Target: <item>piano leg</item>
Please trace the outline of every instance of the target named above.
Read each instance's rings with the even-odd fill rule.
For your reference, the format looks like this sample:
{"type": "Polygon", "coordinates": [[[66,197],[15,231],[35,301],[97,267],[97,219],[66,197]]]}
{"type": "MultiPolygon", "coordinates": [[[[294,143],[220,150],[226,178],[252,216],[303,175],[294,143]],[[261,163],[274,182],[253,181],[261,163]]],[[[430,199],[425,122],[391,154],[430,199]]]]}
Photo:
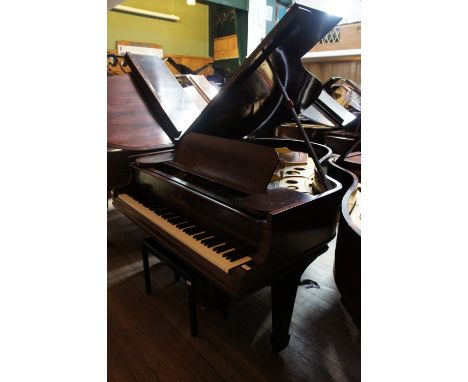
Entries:
{"type": "Polygon", "coordinates": [[[149,254],[148,249],[144,241],[142,241],[142,257],[144,272],[145,284],[145,288],[146,294],[150,295],[152,293],[151,280],[149,265],[149,260],[148,258],[149,254]]]}
{"type": "Polygon", "coordinates": [[[189,315],[190,319],[191,335],[192,337],[196,337],[198,334],[197,318],[196,311],[196,300],[194,287],[192,283],[192,281],[187,280],[187,291],[188,297],[189,315]]]}
{"type": "Polygon", "coordinates": [[[275,282],[271,286],[272,314],[272,332],[270,338],[271,347],[274,352],[279,352],[288,346],[290,337],[288,333],[294,306],[298,284],[305,268],[301,268],[291,273],[286,277],[275,282]]]}

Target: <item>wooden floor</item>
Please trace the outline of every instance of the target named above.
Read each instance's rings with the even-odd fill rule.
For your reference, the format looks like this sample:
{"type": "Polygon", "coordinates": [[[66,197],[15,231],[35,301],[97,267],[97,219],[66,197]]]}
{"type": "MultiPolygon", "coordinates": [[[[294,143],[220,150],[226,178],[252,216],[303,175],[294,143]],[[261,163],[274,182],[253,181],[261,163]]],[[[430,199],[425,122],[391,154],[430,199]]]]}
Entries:
{"type": "Polygon", "coordinates": [[[290,330],[291,338],[289,346],[279,354],[272,354],[269,345],[269,336],[271,324],[270,303],[270,290],[266,288],[247,298],[231,305],[228,319],[222,318],[221,314],[207,297],[200,296],[198,309],[199,337],[191,338],[189,330],[187,300],[183,281],[175,282],[171,271],[164,266],[153,261],[151,269],[153,289],[153,296],[145,295],[140,250],[140,239],[146,235],[125,217],[110,206],[108,215],[108,380],[117,381],[360,381],[360,334],[349,321],[340,304],[332,273],[333,261],[333,248],[316,260],[302,276],[319,282],[320,289],[299,288],[290,330]]]}

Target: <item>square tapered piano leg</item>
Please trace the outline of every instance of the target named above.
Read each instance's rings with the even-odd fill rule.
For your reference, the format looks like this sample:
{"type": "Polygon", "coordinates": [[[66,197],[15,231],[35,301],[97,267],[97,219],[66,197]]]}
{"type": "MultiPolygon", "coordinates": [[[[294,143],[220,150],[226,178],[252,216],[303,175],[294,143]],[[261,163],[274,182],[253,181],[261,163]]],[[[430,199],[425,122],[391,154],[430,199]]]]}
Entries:
{"type": "Polygon", "coordinates": [[[316,258],[327,250],[328,246],[324,245],[313,252],[306,258],[304,262],[291,271],[282,278],[273,282],[271,286],[272,318],[272,332],[270,338],[271,347],[274,352],[279,352],[288,346],[290,337],[289,333],[289,329],[295,302],[297,290],[302,275],[306,269],[316,258]]]}
{"type": "Polygon", "coordinates": [[[190,320],[191,336],[195,338],[198,334],[197,316],[196,313],[196,304],[195,289],[193,285],[192,281],[187,280],[187,292],[188,296],[189,316],[190,320]]]}
{"type": "Polygon", "coordinates": [[[152,294],[151,279],[149,265],[149,252],[147,246],[147,245],[143,240],[142,243],[142,259],[144,271],[145,287],[146,294],[150,295],[152,294]]]}
{"type": "Polygon", "coordinates": [[[289,329],[295,301],[297,289],[300,279],[304,269],[300,269],[299,271],[295,271],[284,278],[275,282],[271,286],[272,316],[272,332],[270,338],[271,347],[274,352],[279,352],[288,346],[290,337],[289,333],[289,329]]]}

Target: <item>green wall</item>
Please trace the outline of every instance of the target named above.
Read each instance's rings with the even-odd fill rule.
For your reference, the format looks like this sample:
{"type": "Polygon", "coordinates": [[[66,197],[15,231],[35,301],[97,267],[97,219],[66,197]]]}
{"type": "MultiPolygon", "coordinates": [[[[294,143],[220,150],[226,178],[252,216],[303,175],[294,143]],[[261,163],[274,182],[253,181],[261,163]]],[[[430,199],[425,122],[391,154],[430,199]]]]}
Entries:
{"type": "Polygon", "coordinates": [[[165,53],[198,56],[208,56],[208,46],[209,36],[208,6],[198,3],[194,6],[188,6],[185,0],[127,0],[120,4],[123,5],[162,13],[173,14],[180,17],[180,21],[174,22],[109,11],[107,15],[107,49],[116,49],[115,41],[122,40],[156,43],[162,45],[165,53]]]}

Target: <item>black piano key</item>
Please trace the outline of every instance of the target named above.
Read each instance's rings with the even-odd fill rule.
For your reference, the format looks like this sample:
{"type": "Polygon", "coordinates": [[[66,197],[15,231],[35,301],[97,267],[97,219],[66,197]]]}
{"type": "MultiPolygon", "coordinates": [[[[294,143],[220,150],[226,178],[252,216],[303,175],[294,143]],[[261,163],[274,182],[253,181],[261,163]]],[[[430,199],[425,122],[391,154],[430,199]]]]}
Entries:
{"type": "Polygon", "coordinates": [[[158,215],[162,214],[160,213],[168,212],[168,210],[164,208],[156,208],[148,207],[150,210],[158,215]]]}
{"type": "Polygon", "coordinates": [[[234,245],[230,243],[225,243],[225,244],[214,249],[215,252],[220,253],[232,248],[234,248],[234,245]]]}
{"type": "Polygon", "coordinates": [[[223,240],[221,240],[218,242],[214,244],[210,247],[213,251],[217,251],[215,250],[220,247],[225,245],[228,240],[226,239],[228,238],[223,238],[223,240]]]}
{"type": "Polygon", "coordinates": [[[238,251],[234,251],[230,253],[229,254],[226,258],[229,261],[233,262],[242,258],[249,255],[248,254],[247,252],[238,251]]]}
{"type": "Polygon", "coordinates": [[[194,235],[201,232],[205,231],[205,229],[199,226],[196,226],[188,228],[182,230],[189,235],[194,235]]]}
{"type": "Polygon", "coordinates": [[[201,243],[209,248],[210,248],[217,244],[221,244],[221,243],[225,242],[226,238],[221,235],[216,235],[212,238],[206,239],[201,241],[201,243]]]}
{"type": "Polygon", "coordinates": [[[223,253],[222,256],[223,257],[227,259],[230,259],[230,256],[236,251],[236,247],[233,245],[231,245],[231,247],[228,251],[228,252],[223,253]]]}
{"type": "Polygon", "coordinates": [[[194,224],[190,222],[184,222],[176,224],[176,227],[180,229],[183,229],[188,227],[192,227],[194,224]]]}
{"type": "Polygon", "coordinates": [[[169,223],[176,225],[180,223],[182,223],[187,221],[186,218],[179,216],[178,217],[174,217],[169,219],[167,219],[169,223]]]}
{"type": "Polygon", "coordinates": [[[174,212],[167,212],[159,215],[161,216],[161,217],[167,220],[167,219],[172,217],[177,216],[174,212]]]}
{"type": "Polygon", "coordinates": [[[237,255],[239,259],[244,257],[248,256],[253,258],[254,256],[254,249],[249,246],[245,246],[239,251],[238,251],[237,255]]]}
{"type": "Polygon", "coordinates": [[[154,210],[158,208],[161,208],[161,205],[154,203],[144,203],[144,206],[152,210],[154,210]]]}
{"type": "Polygon", "coordinates": [[[237,256],[242,253],[243,248],[244,250],[245,245],[237,243],[236,244],[232,246],[235,248],[234,251],[230,251],[229,253],[223,254],[223,258],[224,256],[227,260],[231,260],[231,262],[233,258],[241,258],[237,256]]]}
{"type": "Polygon", "coordinates": [[[204,232],[193,236],[194,239],[199,240],[199,241],[209,237],[214,235],[212,234],[214,233],[208,232],[204,232]]]}

